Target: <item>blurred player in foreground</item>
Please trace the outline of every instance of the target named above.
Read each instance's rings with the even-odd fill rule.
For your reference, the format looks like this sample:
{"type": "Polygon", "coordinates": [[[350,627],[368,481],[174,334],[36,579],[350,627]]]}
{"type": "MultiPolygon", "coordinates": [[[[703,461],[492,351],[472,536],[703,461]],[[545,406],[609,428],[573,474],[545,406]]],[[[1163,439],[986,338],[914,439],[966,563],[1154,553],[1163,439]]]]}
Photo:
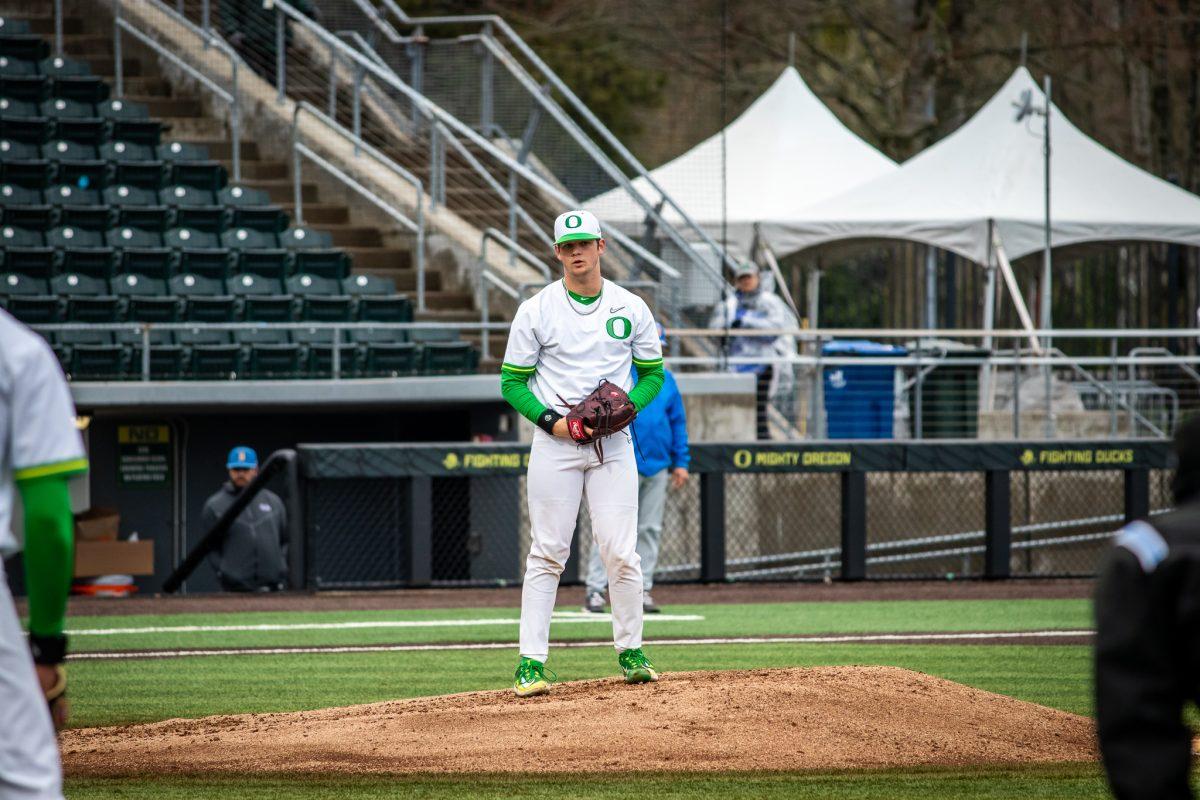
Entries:
{"type": "Polygon", "coordinates": [[[75,426],[75,409],[58,362],[46,342],[0,309],[0,558],[21,550],[21,542],[10,532],[14,502],[14,483],[21,495],[24,518],[24,562],[28,595],[30,636],[26,644],[2,568],[0,572],[0,799],[62,798],[60,759],[54,729],[65,725],[67,719],[64,626],[67,600],[73,575],[73,525],[67,479],[88,469],[81,437],[75,426]]]}
{"type": "MultiPolygon", "coordinates": [[[[651,403],[639,413],[632,426],[638,474],[638,501],[637,552],[641,560],[643,583],[643,609],[647,614],[661,611],[650,594],[661,543],[667,486],[678,489],[686,483],[690,461],[684,405],[671,370],[664,369],[664,387],[651,403]]],[[[588,562],[584,611],[603,614],[606,606],[607,575],[597,546],[591,546],[588,562]]],[[[665,346],[665,335],[660,323],[657,328],[661,345],[665,346]]]]}
{"type": "Polygon", "coordinates": [[[1100,573],[1094,605],[1096,619],[1095,676],[1098,736],[1109,783],[1118,800],[1184,800],[1193,796],[1188,785],[1194,737],[1182,717],[1187,702],[1200,703],[1200,417],[1194,417],[1182,426],[1174,438],[1178,463],[1172,486],[1175,509],[1150,521],[1132,521],[1120,531],[1100,573]]]}
{"type": "Polygon", "coordinates": [[[608,437],[598,448],[581,443],[592,434],[580,421],[561,416],[554,408],[571,409],[605,381],[619,387],[636,409],[644,409],[663,386],[663,363],[655,322],[643,299],[601,276],[600,259],[606,249],[598,220],[588,211],[576,210],[559,215],[554,226],[555,253],[565,275],[520,305],[512,323],[502,367],[502,392],[507,402],[536,426],[528,465],[527,494],[531,541],[523,583],[520,634],[520,658],[513,686],[518,697],[547,693],[552,676],[546,669],[551,618],[561,574],[568,557],[581,501],[586,493],[594,536],[610,577],[614,639],[619,666],[628,682],[654,681],[659,675],[642,650],[643,611],[640,560],[636,551],[638,502],[637,467],[628,430],[608,437]],[[637,369],[639,384],[631,388],[633,367],[637,369]]]}

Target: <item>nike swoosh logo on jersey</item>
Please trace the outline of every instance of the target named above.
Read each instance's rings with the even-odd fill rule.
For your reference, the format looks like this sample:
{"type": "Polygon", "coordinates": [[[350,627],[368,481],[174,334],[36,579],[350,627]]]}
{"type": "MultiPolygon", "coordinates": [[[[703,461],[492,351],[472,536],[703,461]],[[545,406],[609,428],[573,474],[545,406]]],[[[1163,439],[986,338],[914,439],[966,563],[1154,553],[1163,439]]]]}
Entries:
{"type": "Polygon", "coordinates": [[[610,308],[610,312],[608,313],[614,313],[626,307],[623,304],[622,306],[610,308]]]}

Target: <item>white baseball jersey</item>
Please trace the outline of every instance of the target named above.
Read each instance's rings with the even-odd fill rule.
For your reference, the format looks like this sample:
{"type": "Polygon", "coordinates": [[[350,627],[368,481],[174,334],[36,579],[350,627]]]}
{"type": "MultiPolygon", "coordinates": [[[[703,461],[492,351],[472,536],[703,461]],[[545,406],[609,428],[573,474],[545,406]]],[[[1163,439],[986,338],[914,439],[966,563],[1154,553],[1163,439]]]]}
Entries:
{"type": "Polygon", "coordinates": [[[82,439],[75,425],[75,408],[64,377],[54,353],[43,339],[18,322],[5,311],[0,310],[0,556],[6,556],[20,549],[20,541],[10,529],[15,481],[55,475],[69,475],[85,471],[87,466],[82,439]]]}
{"type": "Polygon", "coordinates": [[[641,362],[657,363],[663,356],[652,312],[640,297],[605,278],[598,301],[585,305],[571,298],[562,280],[555,281],[521,304],[512,323],[504,358],[505,367],[515,372],[536,371],[530,388],[542,403],[560,413],[564,412],[559,398],[572,406],[591,393],[603,378],[629,391],[632,385],[631,364],[641,362]]]}

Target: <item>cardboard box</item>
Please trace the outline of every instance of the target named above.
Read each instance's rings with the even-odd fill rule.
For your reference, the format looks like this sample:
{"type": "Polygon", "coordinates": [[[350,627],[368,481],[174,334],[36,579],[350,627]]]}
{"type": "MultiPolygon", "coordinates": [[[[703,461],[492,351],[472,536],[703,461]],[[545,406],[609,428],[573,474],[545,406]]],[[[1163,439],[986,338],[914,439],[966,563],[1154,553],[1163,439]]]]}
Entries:
{"type": "Polygon", "coordinates": [[[75,536],[77,541],[117,541],[120,517],[118,509],[97,507],[76,516],[75,523],[75,536]]]}
{"type": "Polygon", "coordinates": [[[90,577],[109,574],[154,575],[153,540],[144,541],[80,541],[76,543],[75,569],[74,573],[75,577],[90,577]]]}

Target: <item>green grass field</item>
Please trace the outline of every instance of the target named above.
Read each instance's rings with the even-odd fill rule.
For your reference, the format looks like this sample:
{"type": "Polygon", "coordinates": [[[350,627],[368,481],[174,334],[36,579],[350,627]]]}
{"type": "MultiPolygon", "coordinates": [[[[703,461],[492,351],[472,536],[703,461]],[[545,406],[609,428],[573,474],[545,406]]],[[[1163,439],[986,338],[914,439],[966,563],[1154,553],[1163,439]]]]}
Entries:
{"type": "MultiPolygon", "coordinates": [[[[655,640],[817,634],[992,631],[1081,630],[1090,627],[1089,604],[1081,600],[998,600],[670,606],[668,615],[703,618],[677,621],[647,618],[647,649],[663,671],[858,664],[899,666],[1079,714],[1091,713],[1090,650],[1081,645],[862,643],[659,644],[655,640]]],[[[87,660],[71,662],[73,726],[111,725],[214,714],[301,710],[464,691],[508,688],[516,658],[515,646],[496,649],[207,656],[134,660],[87,660]]],[[[249,779],[233,776],[202,776],[166,780],[68,780],[70,798],[126,797],[130,798],[337,797],[485,797],[670,798],[720,794],[727,797],[927,798],[932,797],[1104,797],[1103,778],[1095,765],[1065,765],[1022,769],[929,770],[895,772],[722,775],[642,775],[599,778],[501,776],[464,779],[442,776],[310,780],[277,776],[249,779]]],[[[73,652],[208,648],[516,642],[517,608],[480,608],[410,611],[257,613],[74,617],[69,622],[73,652]],[[328,626],[350,623],[369,627],[306,627],[282,630],[146,631],[88,635],[85,630],[249,626],[328,626]],[[419,623],[418,627],[372,627],[392,623],[419,623]]],[[[550,663],[563,681],[616,675],[615,657],[609,645],[552,649],[550,663]]],[[[552,641],[603,642],[611,633],[610,622],[575,616],[552,627],[552,641]]]]}

